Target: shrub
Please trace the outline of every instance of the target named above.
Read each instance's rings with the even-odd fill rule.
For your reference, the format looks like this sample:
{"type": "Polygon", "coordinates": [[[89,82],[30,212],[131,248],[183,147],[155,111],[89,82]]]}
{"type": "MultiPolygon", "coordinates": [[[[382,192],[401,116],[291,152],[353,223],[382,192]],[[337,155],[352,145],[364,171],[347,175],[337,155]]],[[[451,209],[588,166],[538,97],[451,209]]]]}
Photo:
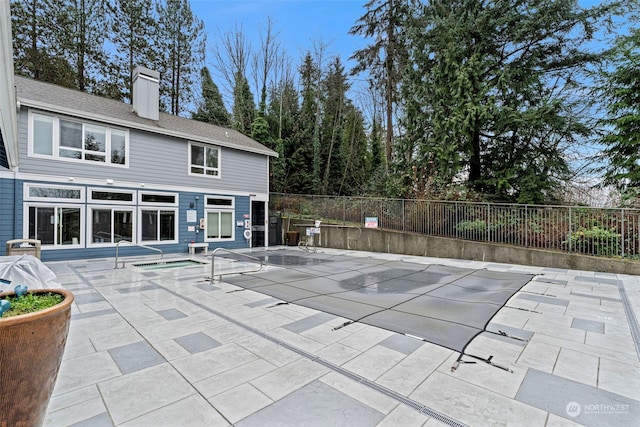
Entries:
{"type": "Polygon", "coordinates": [[[613,257],[612,256],[621,256],[621,235],[614,230],[609,230],[595,225],[590,228],[581,228],[571,234],[569,241],[562,242],[568,245],[571,251],[593,255],[613,257]]]}

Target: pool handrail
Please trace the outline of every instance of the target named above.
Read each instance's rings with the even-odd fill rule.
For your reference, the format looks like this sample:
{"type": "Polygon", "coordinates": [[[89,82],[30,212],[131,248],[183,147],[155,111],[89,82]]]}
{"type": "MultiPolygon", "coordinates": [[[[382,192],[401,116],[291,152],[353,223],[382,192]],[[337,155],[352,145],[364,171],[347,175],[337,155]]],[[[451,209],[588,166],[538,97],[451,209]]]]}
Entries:
{"type": "Polygon", "coordinates": [[[225,251],[232,254],[236,255],[243,256],[252,260],[259,262],[260,265],[258,269],[239,272],[237,271],[226,273],[219,273],[219,281],[222,281],[222,276],[225,274],[241,274],[261,271],[263,267],[263,262],[261,259],[239,252],[220,247],[214,249],[211,255],[211,274],[210,281],[213,283],[215,280],[215,255],[220,251],[225,251]]]}
{"type": "MultiPolygon", "coordinates": [[[[362,229],[360,226],[337,224],[319,224],[319,228],[323,227],[330,228],[350,228],[357,229],[359,234],[356,238],[349,239],[347,236],[347,240],[359,240],[362,235],[362,229]]],[[[309,252],[311,251],[316,252],[315,239],[311,239],[311,250],[309,247],[309,241],[305,242],[301,240],[298,244],[298,248],[304,251],[309,252]]],[[[320,222],[317,221],[312,224],[306,224],[302,223],[300,224],[296,224],[296,226],[301,227],[315,227],[320,222]]]]}
{"type": "MultiPolygon", "coordinates": [[[[140,247],[148,249],[155,251],[160,252],[160,256],[159,260],[163,258],[164,252],[160,249],[145,245],[141,244],[134,243],[130,241],[124,240],[120,240],[116,243],[115,254],[115,265],[114,269],[118,269],[118,267],[119,247],[120,243],[127,243],[140,247]]],[[[125,261],[123,261],[122,268],[126,267],[125,266],[125,261]]]]}

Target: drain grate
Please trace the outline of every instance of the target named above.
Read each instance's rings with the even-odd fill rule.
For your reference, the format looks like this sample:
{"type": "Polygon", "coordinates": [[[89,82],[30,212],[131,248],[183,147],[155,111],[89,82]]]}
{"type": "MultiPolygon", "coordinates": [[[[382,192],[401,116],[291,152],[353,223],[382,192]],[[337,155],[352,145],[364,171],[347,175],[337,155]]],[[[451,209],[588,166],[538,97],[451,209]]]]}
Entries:
{"type": "Polygon", "coordinates": [[[640,327],[625,289],[624,284],[622,280],[618,278],[617,281],[617,285],[621,298],[629,326],[632,337],[635,344],[637,354],[640,359],[640,327]]]}

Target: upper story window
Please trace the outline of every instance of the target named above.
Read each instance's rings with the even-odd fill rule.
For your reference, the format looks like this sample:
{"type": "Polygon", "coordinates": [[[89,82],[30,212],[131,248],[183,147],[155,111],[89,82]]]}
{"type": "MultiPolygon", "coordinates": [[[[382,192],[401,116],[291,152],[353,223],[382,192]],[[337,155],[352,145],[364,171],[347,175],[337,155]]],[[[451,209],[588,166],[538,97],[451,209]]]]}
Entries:
{"type": "Polygon", "coordinates": [[[100,163],[110,165],[126,166],[128,162],[128,132],[124,130],[93,124],[70,120],[48,115],[30,112],[29,116],[30,124],[29,155],[39,157],[52,157],[56,159],[100,163]]]}
{"type": "Polygon", "coordinates": [[[218,147],[189,143],[189,174],[200,175],[215,177],[220,177],[220,148],[218,147]]]}

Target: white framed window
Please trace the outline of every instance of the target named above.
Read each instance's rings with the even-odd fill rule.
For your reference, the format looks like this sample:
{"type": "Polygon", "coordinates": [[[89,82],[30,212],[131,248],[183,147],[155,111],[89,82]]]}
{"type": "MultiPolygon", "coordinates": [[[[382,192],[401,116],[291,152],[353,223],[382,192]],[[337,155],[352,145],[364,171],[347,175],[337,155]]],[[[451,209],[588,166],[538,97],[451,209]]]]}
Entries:
{"type": "Polygon", "coordinates": [[[179,197],[177,193],[152,192],[148,192],[138,191],[138,203],[141,205],[149,205],[172,206],[178,206],[179,197]]]}
{"type": "Polygon", "coordinates": [[[45,157],[68,161],[90,162],[114,166],[128,167],[128,152],[129,136],[128,131],[101,125],[83,122],[34,112],[29,110],[29,142],[28,155],[34,157],[45,157]]]}
{"type": "Polygon", "coordinates": [[[206,226],[205,230],[206,234],[206,241],[234,240],[233,212],[225,211],[220,211],[206,210],[206,226]]]}
{"type": "Polygon", "coordinates": [[[43,247],[80,247],[84,239],[84,207],[76,205],[40,204],[29,203],[25,203],[24,208],[25,226],[25,230],[24,234],[30,239],[36,239],[41,241],[43,247]]]}
{"type": "Polygon", "coordinates": [[[58,186],[43,184],[25,184],[23,197],[25,201],[65,202],[84,202],[85,198],[85,192],[84,188],[73,186],[58,186]]]}
{"type": "Polygon", "coordinates": [[[190,141],[189,146],[189,175],[199,175],[220,178],[220,156],[221,152],[220,147],[194,143],[190,141]]]}
{"type": "Polygon", "coordinates": [[[123,204],[132,205],[136,199],[135,191],[119,190],[114,190],[102,188],[88,188],[88,199],[89,203],[112,204],[123,204]]]}
{"type": "Polygon", "coordinates": [[[139,241],[143,243],[177,243],[178,239],[178,232],[177,228],[178,224],[178,209],[144,207],[139,209],[139,241]]]}
{"type": "Polygon", "coordinates": [[[233,209],[235,204],[235,197],[215,196],[205,196],[205,208],[233,209]]]}
{"type": "Polygon", "coordinates": [[[90,245],[114,244],[122,240],[133,242],[134,230],[134,220],[135,210],[131,208],[104,206],[91,206],[89,212],[89,225],[90,245]]]}
{"type": "Polygon", "coordinates": [[[235,213],[235,198],[231,197],[211,196],[205,196],[205,241],[230,241],[235,240],[235,229],[234,225],[235,213]]]}

